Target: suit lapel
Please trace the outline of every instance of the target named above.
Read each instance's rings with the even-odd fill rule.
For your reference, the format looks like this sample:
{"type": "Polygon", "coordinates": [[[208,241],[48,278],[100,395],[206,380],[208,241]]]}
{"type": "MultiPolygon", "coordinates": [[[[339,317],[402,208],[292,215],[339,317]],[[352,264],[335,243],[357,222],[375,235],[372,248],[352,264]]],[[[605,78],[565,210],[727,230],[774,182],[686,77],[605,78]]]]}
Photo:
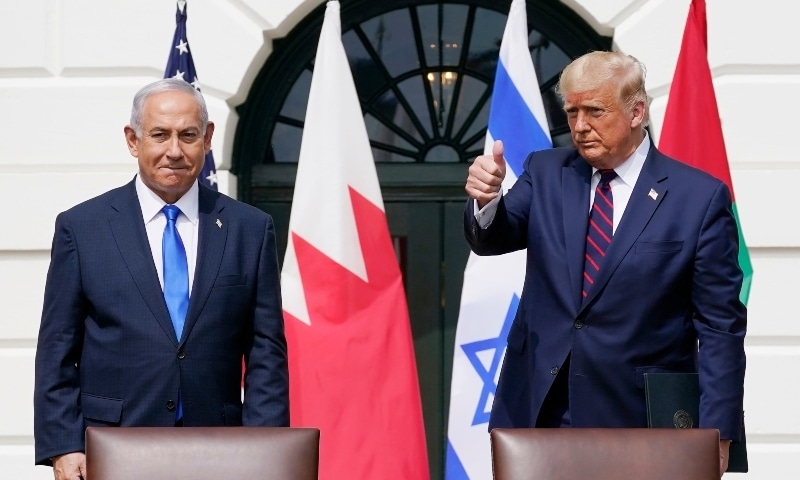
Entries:
{"type": "Polygon", "coordinates": [[[570,292],[576,307],[580,304],[583,279],[584,257],[586,238],[586,229],[589,213],[589,200],[590,180],[592,171],[591,166],[579,157],[570,165],[562,168],[562,210],[569,278],[571,287],[570,292]]]}
{"type": "Polygon", "coordinates": [[[615,233],[592,291],[582,304],[584,309],[603,288],[646,227],[657,208],[666,196],[668,191],[666,182],[667,174],[661,167],[660,159],[661,155],[652,145],[650,151],[637,180],[622,218],[615,233]],[[653,196],[650,191],[655,192],[653,196]]]}
{"type": "Polygon", "coordinates": [[[171,340],[177,345],[177,340],[171,320],[166,306],[144,226],[141,209],[133,181],[122,190],[122,194],[110,203],[110,207],[117,213],[111,216],[110,226],[120,253],[141,295],[157,322],[171,340]]]}
{"type": "Polygon", "coordinates": [[[226,243],[228,231],[228,222],[222,214],[223,208],[217,207],[216,200],[219,194],[200,185],[199,192],[199,212],[198,241],[196,265],[191,295],[182,337],[182,343],[188,337],[200,314],[207,300],[218,274],[226,243]]]}

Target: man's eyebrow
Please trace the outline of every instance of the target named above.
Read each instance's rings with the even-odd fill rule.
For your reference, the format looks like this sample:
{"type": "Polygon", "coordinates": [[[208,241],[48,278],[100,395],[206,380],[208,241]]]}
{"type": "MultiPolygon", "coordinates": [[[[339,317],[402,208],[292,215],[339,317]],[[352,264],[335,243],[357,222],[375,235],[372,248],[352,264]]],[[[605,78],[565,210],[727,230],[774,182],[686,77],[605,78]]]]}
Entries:
{"type": "MultiPolygon", "coordinates": [[[[161,133],[170,131],[171,129],[164,127],[157,126],[152,128],[147,131],[147,133],[161,133]]],[[[201,128],[196,126],[189,126],[178,131],[178,133],[197,132],[201,131],[201,128]]]]}
{"type": "Polygon", "coordinates": [[[604,108],[608,105],[604,102],[595,100],[588,100],[586,101],[581,103],[579,107],[586,108],[604,108]]]}

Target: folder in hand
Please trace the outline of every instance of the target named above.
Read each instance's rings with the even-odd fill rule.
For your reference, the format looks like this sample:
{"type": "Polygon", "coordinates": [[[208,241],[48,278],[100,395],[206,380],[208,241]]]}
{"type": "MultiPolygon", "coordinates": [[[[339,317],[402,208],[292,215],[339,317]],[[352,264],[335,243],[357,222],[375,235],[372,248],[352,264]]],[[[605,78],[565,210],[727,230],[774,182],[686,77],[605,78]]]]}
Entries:
{"type": "MultiPolygon", "coordinates": [[[[700,394],[698,374],[694,373],[644,373],[648,427],[655,428],[697,428],[699,424],[699,410],[700,394]]],[[[744,421],[743,416],[741,434],[739,442],[732,442],[730,448],[728,472],[748,472],[748,466],[744,421]]]]}

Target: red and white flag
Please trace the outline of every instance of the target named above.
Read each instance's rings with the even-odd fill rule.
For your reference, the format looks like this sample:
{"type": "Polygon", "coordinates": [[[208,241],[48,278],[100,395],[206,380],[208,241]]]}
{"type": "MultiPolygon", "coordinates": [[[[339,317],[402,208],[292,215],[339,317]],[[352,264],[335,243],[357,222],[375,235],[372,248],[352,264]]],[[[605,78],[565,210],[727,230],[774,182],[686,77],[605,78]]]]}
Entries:
{"type": "Polygon", "coordinates": [[[283,304],[289,352],[291,426],[316,427],[321,429],[320,480],[369,479],[426,480],[429,476],[420,397],[408,312],[401,273],[390,237],[376,170],[357,94],[341,38],[340,7],[338,1],[328,1],[311,84],[289,227],[288,245],[282,273],[283,304]]]}

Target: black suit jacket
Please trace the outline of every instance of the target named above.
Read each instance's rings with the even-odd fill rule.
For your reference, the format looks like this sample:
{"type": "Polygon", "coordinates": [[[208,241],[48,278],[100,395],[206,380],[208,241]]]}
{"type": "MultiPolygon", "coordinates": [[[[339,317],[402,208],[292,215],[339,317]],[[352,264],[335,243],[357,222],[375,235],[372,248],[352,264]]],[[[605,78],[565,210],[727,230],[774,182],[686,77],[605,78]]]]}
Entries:
{"type": "Polygon", "coordinates": [[[179,391],[186,426],[244,425],[289,426],[287,350],[284,333],[274,229],[271,217],[255,208],[200,186],[198,244],[195,274],[182,340],[178,341],[172,325],[149,246],[134,181],[72,208],[57,217],[37,348],[34,402],[34,432],[37,464],[48,464],[51,456],[83,450],[85,426],[173,426],[179,391]],[[241,399],[241,367],[243,355],[247,364],[244,403],[241,399]]]}

